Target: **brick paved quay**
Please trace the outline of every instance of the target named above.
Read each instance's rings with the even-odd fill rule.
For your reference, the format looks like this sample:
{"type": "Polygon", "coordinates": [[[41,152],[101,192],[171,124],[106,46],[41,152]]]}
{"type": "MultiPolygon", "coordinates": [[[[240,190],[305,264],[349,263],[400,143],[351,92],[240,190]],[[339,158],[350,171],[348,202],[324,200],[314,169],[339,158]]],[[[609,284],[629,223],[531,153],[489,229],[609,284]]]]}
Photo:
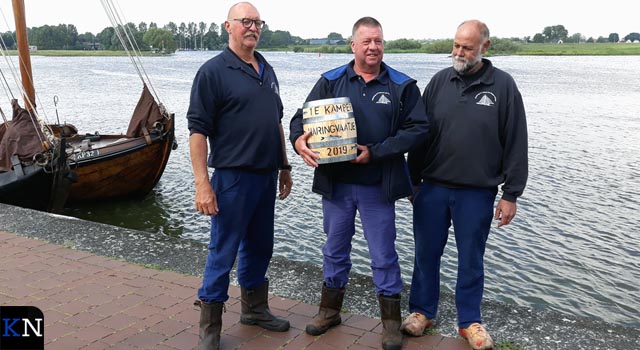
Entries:
{"type": "MultiPolygon", "coordinates": [[[[196,341],[199,313],[192,306],[204,267],[207,251],[206,244],[159,233],[138,231],[110,225],[0,204],[0,305],[34,305],[45,311],[47,349],[194,349],[196,341]]],[[[306,349],[361,349],[379,349],[380,332],[378,306],[371,277],[352,272],[343,307],[351,313],[343,325],[318,338],[309,337],[302,332],[303,327],[316,311],[322,280],[322,267],[302,261],[289,260],[275,255],[269,269],[270,291],[275,295],[271,302],[275,312],[290,319],[294,327],[287,333],[273,333],[238,324],[238,289],[232,286],[228,310],[224,315],[223,349],[306,349]]],[[[591,318],[579,317],[546,309],[536,309],[484,298],[483,317],[497,346],[496,350],[636,350],[640,349],[640,329],[591,318]]],[[[452,293],[442,292],[436,326],[437,336],[406,339],[404,349],[469,349],[457,335],[455,306],[452,293]]],[[[409,287],[406,283],[402,296],[402,311],[407,314],[409,287]]],[[[235,284],[235,269],[230,278],[235,284]]]]}
{"type": "MultiPolygon", "coordinates": [[[[110,258],[0,231],[0,306],[35,306],[44,312],[45,350],[150,349],[194,349],[197,345],[199,312],[193,306],[196,291],[201,281],[199,277],[161,270],[110,258]]],[[[232,286],[223,319],[222,349],[266,350],[271,349],[358,349],[380,349],[381,322],[376,319],[347,313],[343,317],[343,324],[318,337],[309,336],[303,330],[317,310],[317,306],[271,295],[270,305],[274,313],[291,321],[291,330],[283,333],[267,331],[255,326],[246,326],[239,323],[239,287],[232,286]]],[[[405,338],[404,349],[468,349],[467,345],[459,339],[434,335],[417,338],[405,338]]]]}

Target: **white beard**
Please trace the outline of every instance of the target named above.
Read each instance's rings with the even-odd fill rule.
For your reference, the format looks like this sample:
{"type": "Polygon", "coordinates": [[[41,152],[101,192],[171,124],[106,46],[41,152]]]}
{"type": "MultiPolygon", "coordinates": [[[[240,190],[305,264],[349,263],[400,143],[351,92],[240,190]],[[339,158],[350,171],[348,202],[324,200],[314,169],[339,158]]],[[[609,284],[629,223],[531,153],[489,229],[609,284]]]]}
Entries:
{"type": "Polygon", "coordinates": [[[464,57],[454,56],[452,58],[454,71],[455,69],[459,74],[463,74],[463,75],[468,72],[480,62],[482,58],[482,54],[479,54],[474,61],[470,61],[464,57]]]}

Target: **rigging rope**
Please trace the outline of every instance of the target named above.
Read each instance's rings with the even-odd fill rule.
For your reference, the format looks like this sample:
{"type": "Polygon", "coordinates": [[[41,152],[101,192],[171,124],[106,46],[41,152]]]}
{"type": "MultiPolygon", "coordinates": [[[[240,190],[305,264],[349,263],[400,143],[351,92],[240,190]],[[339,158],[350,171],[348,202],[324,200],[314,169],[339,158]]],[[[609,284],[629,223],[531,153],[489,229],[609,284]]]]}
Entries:
{"type": "Polygon", "coordinates": [[[132,62],[142,82],[147,85],[152,93],[155,97],[163,113],[161,114],[165,115],[164,111],[165,109],[152,83],[150,78],[145,69],[141,59],[141,52],[130,26],[126,25],[126,19],[121,15],[122,11],[118,3],[111,0],[101,0],[102,5],[123,48],[132,62]]]}
{"type": "Polygon", "coordinates": [[[3,110],[2,109],[1,107],[0,110],[0,114],[1,114],[4,121],[4,122],[3,126],[5,127],[6,130],[8,127],[8,120],[3,110]]]}
{"type": "MultiPolygon", "coordinates": [[[[2,76],[2,83],[3,89],[5,93],[8,100],[10,101],[15,98],[7,80],[2,69],[0,69],[0,73],[2,76]]],[[[2,52],[4,52],[4,48],[3,47],[2,52]]]]}
{"type": "MultiPolygon", "coordinates": [[[[0,46],[1,46],[0,50],[4,59],[7,64],[7,66],[12,67],[12,63],[6,53],[8,52],[8,48],[6,44],[2,35],[0,35],[0,46]]],[[[3,84],[3,88],[8,99],[10,101],[15,98],[11,89],[7,81],[3,71],[0,68],[0,73],[2,74],[3,84]]],[[[0,13],[7,28],[9,28],[9,26],[3,11],[0,7],[0,13]]],[[[14,39],[15,43],[15,38],[11,37],[14,39]]]]}
{"type": "MultiPolygon", "coordinates": [[[[34,107],[37,105],[27,95],[18,72],[19,72],[14,63],[8,54],[8,48],[2,36],[0,36],[0,50],[18,89],[26,102],[27,103],[34,107]]],[[[34,108],[29,109],[26,105],[25,108],[29,114],[33,127],[42,131],[42,137],[40,133],[36,133],[41,143],[45,143],[45,140],[50,145],[54,143],[55,139],[53,132],[47,124],[46,119],[46,113],[43,112],[45,120],[43,120],[34,108]]],[[[15,99],[13,92],[4,75],[2,72],[3,82],[3,88],[6,88],[5,93],[11,96],[10,100],[15,99]]],[[[9,27],[4,11],[0,8],[3,20],[8,29],[9,27]]],[[[23,58],[18,54],[18,59],[21,65],[24,66],[23,58]]],[[[28,79],[33,83],[31,72],[27,72],[28,79]]],[[[12,38],[15,44],[17,41],[12,32],[12,38]]],[[[37,96],[36,99],[40,102],[37,96]]]]}

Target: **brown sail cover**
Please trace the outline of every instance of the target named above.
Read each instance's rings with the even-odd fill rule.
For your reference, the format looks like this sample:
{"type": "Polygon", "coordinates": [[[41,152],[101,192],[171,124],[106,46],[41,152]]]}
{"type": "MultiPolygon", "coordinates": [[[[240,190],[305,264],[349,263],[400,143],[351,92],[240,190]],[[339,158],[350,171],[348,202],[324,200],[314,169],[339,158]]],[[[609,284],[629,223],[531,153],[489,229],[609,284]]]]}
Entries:
{"type": "Polygon", "coordinates": [[[34,155],[44,151],[43,140],[45,140],[41,130],[39,129],[37,120],[26,110],[20,107],[16,99],[12,100],[13,115],[12,120],[4,124],[0,124],[0,172],[10,171],[12,167],[10,158],[14,155],[18,155],[19,159],[23,161],[31,161],[34,155]]]}
{"type": "Polygon", "coordinates": [[[154,130],[154,124],[159,121],[162,122],[163,116],[158,105],[145,84],[144,83],[142,94],[134,111],[126,135],[128,137],[138,137],[146,135],[145,130],[149,131],[154,130]]]}

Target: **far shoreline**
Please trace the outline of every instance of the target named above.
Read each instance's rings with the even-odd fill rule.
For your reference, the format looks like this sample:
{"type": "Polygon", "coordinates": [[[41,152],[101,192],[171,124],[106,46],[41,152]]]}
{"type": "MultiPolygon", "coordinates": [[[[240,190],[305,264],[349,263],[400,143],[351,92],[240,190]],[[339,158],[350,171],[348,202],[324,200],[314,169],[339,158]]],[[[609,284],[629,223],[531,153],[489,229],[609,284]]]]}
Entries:
{"type": "MultiPolygon", "coordinates": [[[[593,43],[545,44],[527,43],[511,47],[508,51],[498,48],[489,50],[487,56],[633,56],[640,55],[640,43],[593,43]]],[[[258,48],[258,51],[269,52],[314,53],[328,54],[333,53],[351,53],[349,45],[299,45],[290,47],[272,48],[258,48]]],[[[127,56],[127,51],[101,50],[38,50],[30,52],[32,56],[71,57],[83,56],[100,57],[127,56]]],[[[447,54],[451,53],[445,49],[433,50],[421,48],[408,50],[392,49],[386,49],[384,53],[414,53],[437,54],[447,54]]],[[[148,51],[141,51],[142,56],[160,57],[173,55],[174,53],[164,53],[148,51]]],[[[16,51],[9,51],[9,55],[17,55],[16,51]]],[[[197,51],[195,50],[183,50],[187,51],[197,51]]]]}

